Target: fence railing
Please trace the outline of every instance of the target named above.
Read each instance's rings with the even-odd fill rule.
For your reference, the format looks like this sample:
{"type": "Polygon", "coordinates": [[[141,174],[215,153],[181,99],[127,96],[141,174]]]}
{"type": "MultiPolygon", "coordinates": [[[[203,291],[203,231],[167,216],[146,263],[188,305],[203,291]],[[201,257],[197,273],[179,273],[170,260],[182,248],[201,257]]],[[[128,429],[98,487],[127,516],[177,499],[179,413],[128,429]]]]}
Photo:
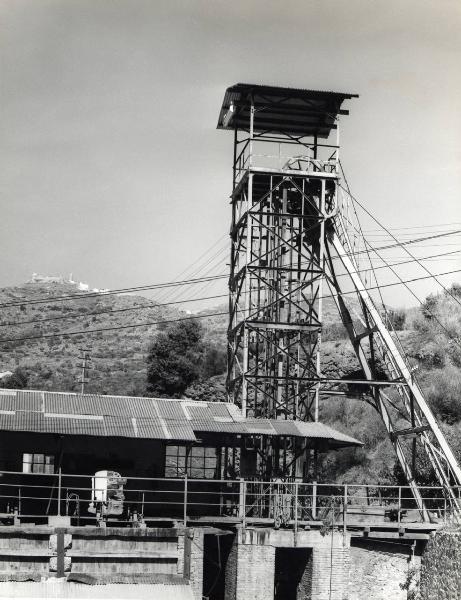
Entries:
{"type": "Polygon", "coordinates": [[[250,166],[254,167],[281,170],[292,170],[322,172],[334,174],[338,172],[337,146],[322,144],[315,146],[311,144],[293,144],[287,141],[269,141],[265,138],[261,139],[253,138],[251,145],[249,138],[243,142],[235,158],[234,169],[237,183],[250,166]]]}
{"type": "MultiPolygon", "coordinates": [[[[224,519],[234,522],[265,522],[280,526],[298,527],[303,524],[317,522],[346,526],[370,522],[391,523],[420,522],[428,518],[434,522],[447,522],[452,518],[454,509],[444,487],[420,487],[426,509],[424,513],[419,510],[408,486],[366,485],[345,485],[310,483],[298,481],[267,481],[176,478],[121,477],[68,474],[60,471],[53,474],[0,471],[0,522],[7,525],[17,521],[41,523],[51,516],[68,516],[75,525],[92,524],[103,521],[115,521],[120,524],[146,523],[172,519],[186,523],[197,519],[216,520],[224,519]]],[[[461,498],[461,488],[456,486],[453,490],[457,498],[461,498]]]]}

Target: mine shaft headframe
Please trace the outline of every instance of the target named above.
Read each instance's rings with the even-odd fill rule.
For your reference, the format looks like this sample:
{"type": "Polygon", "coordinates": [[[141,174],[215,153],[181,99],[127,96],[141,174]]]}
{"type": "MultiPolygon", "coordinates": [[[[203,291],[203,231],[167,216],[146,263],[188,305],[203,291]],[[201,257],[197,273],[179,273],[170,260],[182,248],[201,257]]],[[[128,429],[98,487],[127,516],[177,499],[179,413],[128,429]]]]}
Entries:
{"type": "Polygon", "coordinates": [[[306,90],[237,83],[226,91],[218,122],[218,128],[234,131],[234,147],[232,204],[229,344],[227,389],[231,400],[240,406],[246,416],[308,420],[318,420],[318,402],[320,383],[321,294],[324,264],[326,214],[335,208],[339,160],[338,116],[348,114],[340,105],[355,94],[306,90]],[[332,131],[337,136],[330,142],[332,131]]]}
{"type": "Polygon", "coordinates": [[[230,308],[227,386],[230,398],[249,416],[309,420],[317,420],[318,400],[323,384],[334,382],[322,377],[320,362],[322,311],[322,280],[326,279],[335,300],[366,380],[370,382],[372,404],[381,415],[404,473],[422,513],[427,517],[424,489],[419,486],[416,467],[417,448],[422,447],[421,455],[429,461],[451,507],[461,508],[457,486],[461,485],[461,469],[413,377],[402,353],[387,328],[361,280],[349,236],[349,211],[342,198],[338,198],[339,156],[338,117],[347,114],[341,103],[357,95],[244,84],[237,84],[227,89],[219,117],[218,128],[234,131],[234,145],[231,244],[230,308]],[[348,311],[343,289],[335,273],[332,256],[340,260],[358,296],[365,331],[357,331],[348,311]],[[377,361],[386,366],[385,382],[376,370],[377,361]],[[392,398],[383,391],[390,385],[395,385],[398,393],[392,398]],[[335,142],[330,141],[333,130],[337,133],[335,142]]]}

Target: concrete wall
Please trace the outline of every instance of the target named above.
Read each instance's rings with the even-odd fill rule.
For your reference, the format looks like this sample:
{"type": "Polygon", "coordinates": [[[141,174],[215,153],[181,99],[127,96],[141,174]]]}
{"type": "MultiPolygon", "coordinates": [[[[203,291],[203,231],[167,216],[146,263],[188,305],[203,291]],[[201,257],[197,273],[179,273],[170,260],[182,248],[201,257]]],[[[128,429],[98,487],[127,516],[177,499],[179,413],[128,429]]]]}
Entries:
{"type": "MultiPolygon", "coordinates": [[[[131,577],[137,575],[161,575],[167,577],[183,577],[184,531],[171,528],[130,529],[126,528],[24,527],[15,527],[0,527],[0,579],[2,574],[13,580],[38,579],[43,576],[76,576],[80,575],[102,581],[108,578],[121,577],[131,577]]],[[[191,580],[201,589],[201,580],[203,568],[203,556],[200,556],[200,531],[196,536],[197,546],[192,552],[191,580]]]]}
{"type": "Polygon", "coordinates": [[[408,572],[411,564],[419,565],[420,558],[416,555],[413,561],[409,562],[412,555],[411,546],[397,542],[372,540],[355,539],[350,549],[349,595],[347,600],[389,600],[407,600],[407,591],[400,586],[407,580],[408,572]]]}
{"type": "Polygon", "coordinates": [[[50,536],[48,532],[18,530],[12,527],[0,527],[0,581],[14,576],[19,580],[30,578],[39,580],[41,576],[48,576],[50,565],[50,559],[52,552],[50,548],[50,536]]]}
{"type": "Polygon", "coordinates": [[[421,563],[421,577],[420,582],[421,600],[459,600],[461,597],[461,531],[450,531],[446,530],[437,532],[428,542],[421,563]]]}
{"type": "Polygon", "coordinates": [[[118,528],[92,528],[88,531],[83,528],[70,528],[68,548],[66,550],[66,556],[71,558],[70,567],[71,573],[83,573],[97,576],[112,575],[119,573],[127,574],[158,574],[171,575],[177,573],[178,551],[178,532],[173,529],[138,529],[118,528]]]}

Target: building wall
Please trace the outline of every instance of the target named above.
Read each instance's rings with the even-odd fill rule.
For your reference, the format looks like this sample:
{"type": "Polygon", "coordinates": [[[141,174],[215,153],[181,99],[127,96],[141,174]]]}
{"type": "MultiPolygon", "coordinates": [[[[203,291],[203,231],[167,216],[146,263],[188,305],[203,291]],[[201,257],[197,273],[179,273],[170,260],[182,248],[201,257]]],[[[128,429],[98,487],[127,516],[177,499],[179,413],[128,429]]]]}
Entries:
{"type": "Polygon", "coordinates": [[[226,593],[225,600],[266,600],[274,596],[275,551],[277,547],[290,548],[312,548],[312,558],[308,561],[298,589],[298,600],[347,600],[349,565],[349,537],[344,538],[341,531],[330,532],[323,535],[318,531],[300,531],[296,534],[289,530],[261,529],[239,531],[228,559],[226,571],[226,593]]]}
{"type": "MultiPolygon", "coordinates": [[[[87,510],[91,495],[91,477],[99,470],[113,470],[128,478],[151,478],[155,481],[130,479],[124,487],[125,505],[130,505],[147,516],[183,519],[184,513],[181,503],[184,497],[184,481],[181,477],[164,480],[165,464],[165,441],[154,440],[65,435],[25,433],[19,432],[3,432],[0,438],[0,470],[22,473],[24,454],[43,454],[54,456],[54,469],[56,473],[60,464],[63,473],[62,486],[64,493],[77,492],[82,504],[81,516],[87,516],[87,510]],[[133,490],[145,490],[144,504],[142,491],[137,493],[133,490]],[[71,475],[86,475],[79,478],[71,475]]],[[[188,517],[206,515],[219,514],[221,483],[208,483],[188,479],[189,501],[187,511],[188,517]]],[[[20,486],[24,497],[45,496],[28,486],[34,484],[51,486],[57,480],[51,476],[17,475],[3,475],[2,484],[12,486],[9,493],[16,494],[20,486]]],[[[50,505],[47,501],[26,500],[22,502],[22,515],[57,514],[56,491],[50,505]]],[[[0,513],[8,511],[8,500],[0,498],[0,513]]]]}
{"type": "Polygon", "coordinates": [[[99,470],[108,469],[118,471],[125,476],[163,477],[164,467],[164,445],[162,440],[152,440],[121,438],[107,438],[71,435],[62,437],[54,434],[41,434],[17,432],[2,432],[0,439],[0,470],[21,471],[22,465],[23,453],[52,454],[55,458],[55,466],[58,466],[60,454],[63,473],[71,473],[92,474],[99,470]]]}
{"type": "Polygon", "coordinates": [[[420,582],[421,600],[459,600],[461,596],[461,531],[445,531],[437,532],[428,542],[421,563],[421,577],[420,582]]]}
{"type": "MultiPolygon", "coordinates": [[[[5,496],[18,496],[21,489],[21,514],[25,520],[38,522],[37,517],[57,514],[57,478],[50,475],[21,474],[23,466],[23,454],[43,454],[55,456],[55,471],[61,464],[62,476],[61,510],[63,515],[66,509],[66,495],[73,493],[79,496],[81,518],[94,517],[88,511],[91,495],[92,475],[99,470],[117,470],[123,477],[163,477],[164,446],[162,441],[113,438],[101,438],[85,436],[68,436],[62,437],[51,434],[40,434],[3,432],[0,438],[0,470],[18,472],[18,474],[4,474],[1,479],[5,497],[0,498],[0,513],[19,505],[19,499],[5,496]],[[73,477],[73,475],[86,475],[87,477],[73,477]],[[41,485],[49,488],[31,487],[41,485]]],[[[155,516],[164,516],[162,512],[170,508],[170,517],[182,516],[182,508],[171,503],[177,496],[176,491],[182,489],[183,485],[182,481],[172,482],[132,480],[124,485],[125,506],[129,505],[139,511],[144,508],[144,515],[155,512],[155,516]],[[143,506],[143,494],[134,490],[147,489],[144,498],[146,502],[143,506]]]]}

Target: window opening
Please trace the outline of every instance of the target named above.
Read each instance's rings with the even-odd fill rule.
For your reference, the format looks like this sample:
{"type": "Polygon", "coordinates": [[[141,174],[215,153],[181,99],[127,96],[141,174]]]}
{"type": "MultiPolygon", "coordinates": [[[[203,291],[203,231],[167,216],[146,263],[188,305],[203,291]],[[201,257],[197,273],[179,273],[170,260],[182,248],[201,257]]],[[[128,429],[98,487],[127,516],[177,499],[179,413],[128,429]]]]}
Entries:
{"type": "Polygon", "coordinates": [[[35,473],[54,474],[54,455],[23,453],[23,467],[22,469],[23,473],[35,473]]]}
{"type": "MultiPolygon", "coordinates": [[[[216,477],[217,462],[216,447],[193,446],[189,450],[187,465],[187,477],[194,478],[212,479],[216,477]]],[[[180,477],[184,477],[186,472],[186,452],[187,448],[184,446],[178,446],[170,445],[166,447],[165,460],[165,477],[169,477],[173,478],[180,477]]]]}

